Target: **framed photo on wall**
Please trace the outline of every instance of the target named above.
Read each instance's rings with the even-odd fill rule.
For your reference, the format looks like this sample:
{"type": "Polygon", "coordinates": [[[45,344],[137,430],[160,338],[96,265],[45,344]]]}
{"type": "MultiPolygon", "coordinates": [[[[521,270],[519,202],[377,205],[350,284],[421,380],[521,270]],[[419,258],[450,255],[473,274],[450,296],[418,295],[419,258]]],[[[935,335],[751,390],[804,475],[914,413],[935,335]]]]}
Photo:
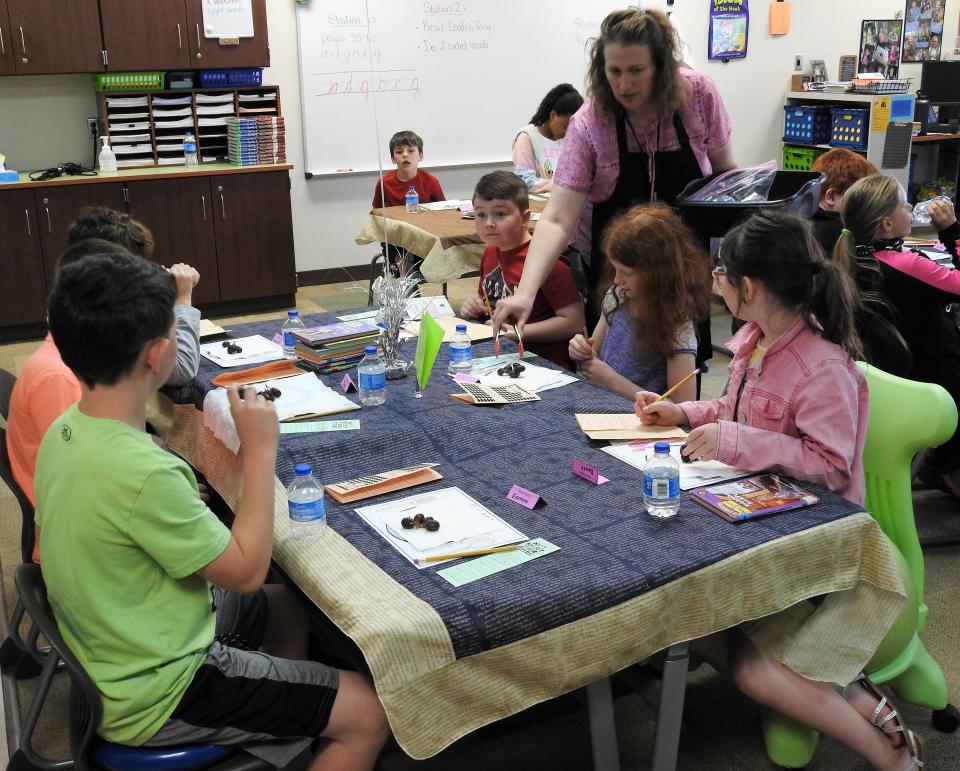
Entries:
{"type": "Polygon", "coordinates": [[[880,73],[884,79],[896,79],[899,72],[904,19],[891,19],[889,20],[863,20],[862,25],[857,69],[859,73],[880,73]]]}
{"type": "Polygon", "coordinates": [[[909,62],[935,61],[940,59],[944,30],[945,0],[906,0],[902,54],[902,61],[909,62]]]}

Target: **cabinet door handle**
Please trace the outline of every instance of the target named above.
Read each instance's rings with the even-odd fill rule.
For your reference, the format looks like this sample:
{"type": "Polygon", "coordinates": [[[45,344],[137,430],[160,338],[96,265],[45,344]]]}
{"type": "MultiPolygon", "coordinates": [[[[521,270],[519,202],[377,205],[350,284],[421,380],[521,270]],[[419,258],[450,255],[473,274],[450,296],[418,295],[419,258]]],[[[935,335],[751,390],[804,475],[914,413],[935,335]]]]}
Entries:
{"type": "Polygon", "coordinates": [[[122,191],[123,201],[125,204],[129,204],[129,196],[128,189],[126,186],[122,186],[122,191]]]}
{"type": "Polygon", "coordinates": [[[26,220],[27,232],[27,236],[32,236],[30,221],[29,210],[25,209],[24,211],[26,220]]]}
{"type": "Polygon", "coordinates": [[[48,233],[52,235],[52,224],[49,209],[45,204],[44,208],[48,224],[48,233]]]}
{"type": "Polygon", "coordinates": [[[182,49],[182,42],[181,27],[180,23],[177,23],[178,43],[178,47],[181,51],[182,49]]]}
{"type": "Polygon", "coordinates": [[[5,54],[5,50],[2,27],[1,29],[0,27],[0,55],[1,55],[5,54]]]}
{"type": "Polygon", "coordinates": [[[195,24],[197,43],[197,51],[196,58],[202,58],[202,53],[200,49],[201,47],[201,39],[200,32],[199,23],[195,24]]]}
{"type": "Polygon", "coordinates": [[[19,27],[23,54],[26,55],[27,51],[25,44],[25,40],[24,33],[22,26],[19,27]]]}
{"type": "Polygon", "coordinates": [[[201,195],[202,212],[202,216],[203,222],[207,220],[205,201],[205,196],[201,195]]]}
{"type": "Polygon", "coordinates": [[[222,192],[220,193],[221,205],[222,215],[222,219],[226,220],[225,205],[225,201],[222,192]]]}

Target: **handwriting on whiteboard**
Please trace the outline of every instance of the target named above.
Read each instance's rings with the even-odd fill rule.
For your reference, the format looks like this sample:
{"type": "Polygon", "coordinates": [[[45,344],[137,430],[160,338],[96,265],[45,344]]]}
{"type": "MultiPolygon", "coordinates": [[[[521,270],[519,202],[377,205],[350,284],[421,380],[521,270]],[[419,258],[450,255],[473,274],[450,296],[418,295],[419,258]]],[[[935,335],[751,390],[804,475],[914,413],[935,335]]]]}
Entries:
{"type": "Polygon", "coordinates": [[[398,93],[411,92],[415,98],[419,98],[421,93],[421,84],[416,70],[377,70],[372,71],[344,71],[313,74],[313,96],[318,97],[343,96],[348,95],[360,96],[366,101],[371,94],[398,93]]]}

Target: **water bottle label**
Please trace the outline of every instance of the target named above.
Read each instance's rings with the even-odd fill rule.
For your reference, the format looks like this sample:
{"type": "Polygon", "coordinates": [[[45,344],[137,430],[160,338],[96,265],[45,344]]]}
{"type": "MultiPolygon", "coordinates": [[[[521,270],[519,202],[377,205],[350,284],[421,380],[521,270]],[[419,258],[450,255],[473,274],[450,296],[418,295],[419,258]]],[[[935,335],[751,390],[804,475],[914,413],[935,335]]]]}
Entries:
{"type": "Polygon", "coordinates": [[[360,389],[370,391],[384,389],[386,386],[386,372],[370,373],[359,372],[359,383],[360,389]]]}
{"type": "Polygon", "coordinates": [[[283,346],[295,346],[296,340],[292,332],[288,331],[283,331],[283,346]]]}
{"type": "Polygon", "coordinates": [[[325,518],[325,504],[323,496],[313,501],[303,502],[288,501],[288,508],[290,518],[298,522],[313,522],[325,518]]]}
{"type": "Polygon", "coordinates": [[[679,495],[680,491],[678,476],[667,478],[655,478],[644,474],[643,483],[643,494],[648,497],[659,498],[674,497],[679,495]]]}
{"type": "Polygon", "coordinates": [[[455,362],[467,362],[472,361],[472,350],[470,346],[467,346],[459,348],[451,346],[449,352],[450,361],[455,362]]]}

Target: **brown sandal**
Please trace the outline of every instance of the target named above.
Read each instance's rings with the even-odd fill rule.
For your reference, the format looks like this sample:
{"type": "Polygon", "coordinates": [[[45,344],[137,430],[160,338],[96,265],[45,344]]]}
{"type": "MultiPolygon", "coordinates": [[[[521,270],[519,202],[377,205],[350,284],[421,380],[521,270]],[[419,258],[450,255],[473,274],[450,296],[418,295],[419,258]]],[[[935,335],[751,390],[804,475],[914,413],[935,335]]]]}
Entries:
{"type": "Polygon", "coordinates": [[[869,722],[889,736],[898,733],[902,733],[907,746],[911,751],[911,756],[915,755],[911,741],[912,734],[906,726],[894,705],[883,693],[876,684],[872,682],[865,673],[860,673],[854,681],[858,683],[872,696],[878,700],[869,722]],[[885,715],[881,715],[885,707],[889,707],[889,712],[885,715]]]}

